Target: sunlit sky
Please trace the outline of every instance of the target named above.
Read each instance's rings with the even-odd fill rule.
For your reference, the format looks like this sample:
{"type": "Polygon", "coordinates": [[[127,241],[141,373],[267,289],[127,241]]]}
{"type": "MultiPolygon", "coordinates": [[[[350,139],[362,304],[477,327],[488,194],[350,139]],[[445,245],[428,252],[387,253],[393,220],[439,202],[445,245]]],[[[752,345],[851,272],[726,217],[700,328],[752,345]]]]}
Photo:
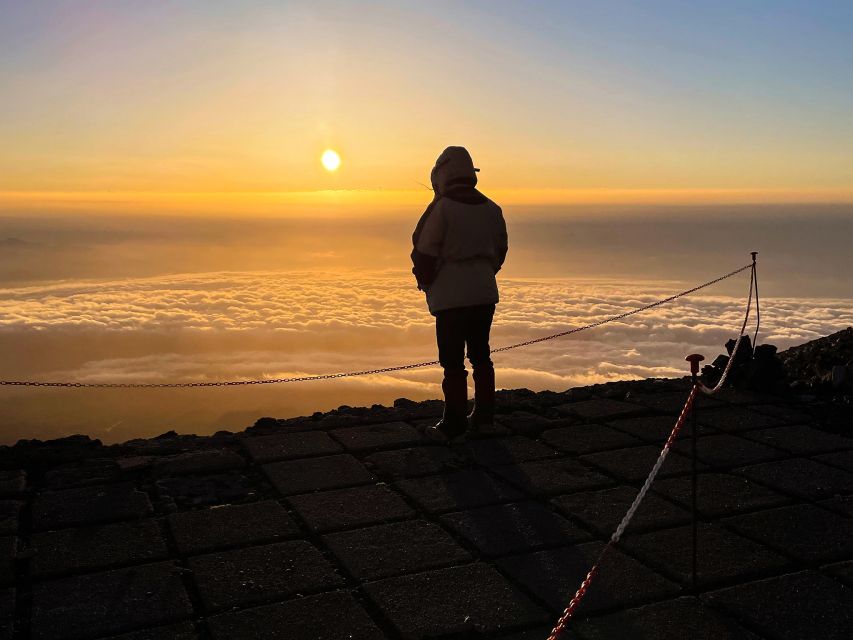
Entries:
{"type": "Polygon", "coordinates": [[[312,203],[332,189],[363,204],[422,201],[431,163],[444,145],[463,144],[472,150],[484,189],[518,202],[557,204],[591,201],[853,201],[853,3],[804,1],[622,2],[298,2],[27,2],[0,0],[0,212],[87,206],[124,210],[164,207],[200,211],[214,201],[268,209],[283,204],[312,203]],[[339,151],[343,162],[336,172],[324,171],[319,158],[327,147],[339,151]]]}

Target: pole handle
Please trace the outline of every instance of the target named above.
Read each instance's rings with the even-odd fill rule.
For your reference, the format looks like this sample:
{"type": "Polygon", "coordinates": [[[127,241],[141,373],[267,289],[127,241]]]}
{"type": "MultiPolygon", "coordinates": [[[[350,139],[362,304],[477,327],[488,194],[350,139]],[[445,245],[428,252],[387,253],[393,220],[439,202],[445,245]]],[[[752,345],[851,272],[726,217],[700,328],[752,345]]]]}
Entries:
{"type": "Polygon", "coordinates": [[[703,355],[699,354],[691,354],[684,359],[690,363],[691,375],[695,378],[699,372],[699,363],[705,359],[703,355]]]}

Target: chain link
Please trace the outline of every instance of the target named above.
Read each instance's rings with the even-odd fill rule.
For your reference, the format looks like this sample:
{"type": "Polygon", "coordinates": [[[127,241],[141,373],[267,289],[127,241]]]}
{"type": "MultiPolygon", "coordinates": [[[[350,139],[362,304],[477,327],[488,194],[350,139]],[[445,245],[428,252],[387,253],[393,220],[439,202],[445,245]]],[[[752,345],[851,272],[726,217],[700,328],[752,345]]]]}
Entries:
{"type": "MultiPolygon", "coordinates": [[[[245,380],[169,383],[99,383],[32,381],[10,381],[0,380],[0,386],[52,387],[75,388],[191,388],[283,384],[366,376],[436,366],[440,364],[438,360],[388,367],[357,371],[311,375],[283,378],[270,378],[245,380]]],[[[493,349],[492,353],[503,352],[551,340],[594,328],[632,316],[668,303],[718,283],[751,268],[753,264],[749,264],[712,280],[668,297],[632,310],[585,325],[550,335],[493,349]]]]}

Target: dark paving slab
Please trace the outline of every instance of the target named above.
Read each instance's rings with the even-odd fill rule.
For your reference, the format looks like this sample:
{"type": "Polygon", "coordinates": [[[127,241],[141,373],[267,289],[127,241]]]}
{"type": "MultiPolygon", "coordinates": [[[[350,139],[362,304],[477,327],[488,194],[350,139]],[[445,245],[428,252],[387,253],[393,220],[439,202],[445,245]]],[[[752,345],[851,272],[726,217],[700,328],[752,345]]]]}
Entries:
{"type": "Polygon", "coordinates": [[[74,572],[86,572],[118,565],[148,563],[168,558],[169,553],[158,523],[150,519],[139,522],[114,524],[36,533],[31,537],[29,546],[33,551],[29,566],[31,576],[37,578],[74,572]]]}
{"type": "Polygon", "coordinates": [[[724,519],[721,523],[748,537],[758,541],[784,554],[806,562],[830,561],[853,558],[853,520],[814,505],[800,504],[724,519]]]}
{"type": "Polygon", "coordinates": [[[513,436],[509,437],[479,440],[467,443],[460,448],[460,452],[464,454],[477,464],[488,466],[496,466],[536,460],[549,459],[559,457],[560,453],[552,448],[529,438],[522,436],[513,436]]]}
{"type": "MultiPolygon", "coordinates": [[[[653,410],[673,416],[677,416],[681,412],[689,394],[689,390],[683,391],[672,391],[659,393],[645,394],[632,394],[630,399],[632,403],[638,404],[653,410]]],[[[709,408],[724,406],[721,402],[706,396],[699,395],[694,402],[694,406],[698,410],[703,410],[709,408]]]]}
{"type": "Polygon", "coordinates": [[[826,432],[803,425],[790,425],[752,431],[744,433],[744,437],[763,443],[794,454],[807,456],[853,448],[853,439],[835,434],[826,432]]]}
{"type": "MultiPolygon", "coordinates": [[[[613,533],[638,494],[638,489],[622,486],[609,489],[572,494],[555,498],[551,501],[562,513],[577,520],[597,532],[601,536],[607,538],[613,533]]],[[[674,526],[689,522],[691,517],[688,511],[649,492],[636,512],[627,531],[635,532],[674,526]]]]}
{"type": "Polygon", "coordinates": [[[14,573],[14,561],[18,548],[18,540],[16,536],[4,536],[0,538],[0,586],[13,585],[15,576],[14,573]]]}
{"type": "Polygon", "coordinates": [[[524,498],[523,494],[503,481],[496,479],[481,471],[464,470],[446,474],[408,479],[397,482],[395,486],[417,503],[419,507],[429,512],[453,511],[492,504],[516,501],[524,498]]]}
{"type": "Polygon", "coordinates": [[[168,562],[164,562],[44,582],[34,585],[32,597],[33,602],[31,632],[34,639],[41,640],[73,640],[113,635],[127,631],[163,625],[189,617],[192,613],[187,595],[182,584],[178,567],[168,562]]]}
{"type": "Polygon", "coordinates": [[[243,606],[268,602],[299,593],[327,590],[341,585],[343,581],[318,550],[307,542],[299,540],[278,543],[194,557],[188,560],[205,609],[210,612],[236,606],[243,606]]]}
{"type": "Polygon", "coordinates": [[[513,433],[521,435],[532,436],[536,436],[548,429],[558,427],[565,426],[576,421],[577,417],[571,416],[565,418],[553,419],[525,411],[516,411],[509,414],[499,415],[494,418],[497,424],[506,428],[513,433]]]}
{"type": "MultiPolygon", "coordinates": [[[[783,459],[791,457],[789,453],[747,438],[729,434],[717,434],[697,438],[696,447],[696,455],[698,460],[715,469],[723,469],[783,459]]],[[[673,446],[673,450],[690,458],[693,444],[690,438],[680,439],[673,446]]]]}
{"type": "MultiPolygon", "coordinates": [[[[581,460],[602,469],[607,473],[623,481],[638,483],[645,480],[661,452],[661,447],[650,445],[604,452],[580,456],[581,460]]],[[[661,478],[691,473],[691,460],[671,450],[659,471],[658,477],[661,478]]],[[[700,471],[708,467],[704,463],[698,462],[696,467],[700,471]]]]}
{"type": "Polygon", "coordinates": [[[468,542],[484,555],[492,557],[534,550],[543,547],[567,545],[590,540],[591,536],[587,532],[536,502],[521,502],[510,504],[493,506],[444,515],[440,518],[445,525],[468,542]]]}
{"type": "MultiPolygon", "coordinates": [[[[609,425],[618,430],[634,436],[647,443],[662,444],[667,440],[675,425],[676,418],[672,416],[648,416],[608,421],[609,425]]],[[[692,433],[692,423],[689,419],[681,428],[679,438],[689,437],[692,433]]],[[[699,424],[696,431],[700,435],[709,435],[719,433],[712,428],[699,424]]]]}
{"type": "Polygon", "coordinates": [[[249,500],[253,499],[256,494],[255,484],[246,476],[237,472],[197,476],[184,476],[165,478],[155,482],[159,497],[167,505],[170,511],[200,506],[224,504],[249,500]]]}
{"type": "Polygon", "coordinates": [[[671,601],[653,604],[579,622],[569,627],[575,636],[584,640],[681,640],[761,640],[760,637],[746,630],[733,620],[702,605],[699,600],[691,597],[683,597],[671,601]]]}
{"type": "Polygon", "coordinates": [[[421,447],[378,452],[367,456],[364,460],[368,467],[373,469],[380,475],[394,479],[431,475],[461,468],[467,465],[465,460],[446,446],[421,446],[421,447]]]}
{"type": "MultiPolygon", "coordinates": [[[[747,478],[725,473],[708,472],[697,474],[697,510],[702,517],[711,518],[775,507],[788,504],[792,501],[787,495],[781,494],[747,478]]],[[[688,509],[692,508],[692,479],[689,475],[678,478],[656,480],[651,487],[654,492],[658,492],[688,509]]]]}
{"type": "Polygon", "coordinates": [[[325,532],[414,517],[415,513],[400,496],[383,485],[369,485],[359,487],[293,496],[288,501],[313,532],[325,532]]]}
{"type": "Polygon", "coordinates": [[[531,462],[494,468],[494,471],[513,485],[534,496],[546,496],[563,494],[605,487],[614,484],[613,480],[602,474],[572,459],[560,459],[552,461],[536,462],[531,462]]]}
{"type": "Polygon", "coordinates": [[[7,498],[17,497],[23,495],[26,491],[27,476],[25,471],[21,469],[0,470],[0,497],[7,498]]]}
{"type": "Polygon", "coordinates": [[[212,637],[216,640],[291,640],[298,638],[317,640],[382,640],[386,638],[351,595],[343,592],[334,592],[299,599],[210,617],[207,621],[212,637]]]}
{"type": "MultiPolygon", "coordinates": [[[[697,583],[701,588],[728,581],[749,579],[773,571],[779,572],[789,564],[788,560],[766,547],[716,526],[700,523],[698,533],[697,583]]],[[[687,587],[691,584],[692,551],[691,546],[692,534],[690,525],[624,537],[621,543],[629,552],[657,570],[687,587]]]]}
{"type": "Polygon", "coordinates": [[[147,494],[136,490],[131,483],[86,487],[57,491],[48,491],[37,495],[34,499],[32,508],[33,530],[53,529],[83,524],[139,518],[151,513],[152,507],[147,494]]]}
{"type": "Polygon", "coordinates": [[[548,616],[490,566],[478,563],[388,579],[365,584],[364,590],[403,637],[415,639],[459,633],[472,630],[485,634],[546,622],[548,616]]]}
{"type": "Polygon", "coordinates": [[[785,492],[808,499],[815,500],[832,497],[837,494],[842,495],[853,494],[853,474],[804,458],[797,458],[788,460],[762,464],[737,469],[733,472],[766,485],[781,492],[785,492]]]}
{"type": "Polygon", "coordinates": [[[826,464],[853,473],[853,451],[842,451],[833,453],[812,456],[813,459],[821,463],[826,464]]]}
{"type": "Polygon", "coordinates": [[[285,433],[255,437],[243,438],[242,444],[254,460],[260,463],[281,460],[332,454],[342,451],[342,447],[324,432],[318,431],[307,431],[305,432],[285,433]]]}
{"type": "Polygon", "coordinates": [[[300,533],[299,528],[293,519],[281,505],[274,501],[269,500],[261,502],[210,508],[173,514],[168,517],[169,527],[181,555],[189,555],[234,546],[274,541],[279,539],[298,537],[300,533]]]}
{"type": "Polygon", "coordinates": [[[853,634],[853,589],[815,571],[796,573],[740,585],[706,594],[702,599],[715,607],[719,607],[750,626],[760,630],[767,637],[788,640],[848,640],[853,634]]]}
{"type": "Polygon", "coordinates": [[[158,627],[150,629],[146,629],[117,636],[112,636],[107,640],[197,640],[199,636],[193,624],[188,622],[178,624],[158,627]]]}
{"type": "Polygon", "coordinates": [[[449,534],[435,524],[421,520],[413,520],[330,534],[323,537],[324,543],[353,576],[361,580],[382,578],[405,573],[410,573],[467,562],[472,558],[449,534]]]}
{"type": "Polygon", "coordinates": [[[573,415],[584,419],[603,420],[640,415],[649,411],[645,407],[636,404],[601,398],[595,398],[588,400],[559,405],[554,409],[561,415],[573,415]]]}
{"type": "Polygon", "coordinates": [[[727,387],[715,394],[713,398],[723,402],[738,405],[750,406],[755,405],[765,405],[768,403],[774,403],[778,404],[788,402],[783,397],[744,389],[739,389],[727,387]]]}
{"type": "Polygon", "coordinates": [[[209,474],[227,471],[244,467],[246,463],[243,457],[232,451],[212,449],[203,451],[191,452],[161,458],[154,463],[152,467],[154,474],[159,477],[198,474],[209,474]]]}
{"type": "Polygon", "coordinates": [[[14,631],[14,620],[16,596],[16,591],[12,588],[0,589],[0,637],[4,640],[12,640],[14,631]]]}
{"type": "Polygon", "coordinates": [[[721,431],[733,433],[778,426],[785,424],[781,419],[747,410],[739,407],[717,407],[708,409],[696,411],[696,419],[698,423],[712,427],[721,431]]]}
{"type": "Polygon", "coordinates": [[[25,503],[18,500],[0,500],[0,535],[14,534],[18,532],[20,513],[25,503]]]}
{"type": "Polygon", "coordinates": [[[275,488],[284,496],[369,483],[375,479],[362,464],[348,453],[333,456],[277,462],[263,465],[264,471],[275,488]]]}
{"type": "Polygon", "coordinates": [[[349,451],[367,451],[371,450],[396,448],[414,445],[420,442],[421,437],[417,430],[404,422],[390,422],[392,423],[374,424],[331,431],[332,437],[339,442],[349,451]]]}
{"type": "Polygon", "coordinates": [[[853,560],[849,560],[847,561],[830,564],[822,567],[821,571],[849,586],[853,587],[853,560]]]}
{"type": "Polygon", "coordinates": [[[811,414],[802,408],[783,404],[758,404],[749,407],[751,411],[757,412],[777,418],[787,423],[794,424],[803,424],[807,425],[812,423],[816,420],[811,414]]]}
{"type": "MultiPolygon", "coordinates": [[[[498,559],[496,563],[503,571],[543,601],[556,613],[561,613],[572,598],[604,547],[603,543],[593,542],[587,544],[498,559]]],[[[641,602],[676,595],[680,590],[678,586],[635,560],[615,549],[610,549],[599,566],[599,571],[577,611],[577,615],[583,615],[598,611],[627,606],[641,602]]]]}
{"type": "Polygon", "coordinates": [[[850,518],[853,518],[853,496],[835,496],[837,497],[819,501],[818,504],[823,507],[850,518]]]}
{"type": "Polygon", "coordinates": [[[612,449],[624,448],[642,444],[641,440],[631,435],[603,425],[589,424],[580,424],[572,426],[547,430],[542,435],[542,440],[559,451],[575,454],[583,454],[612,449]]]}
{"type": "Polygon", "coordinates": [[[110,483],[118,481],[120,473],[120,468],[114,460],[106,458],[95,458],[62,465],[46,471],[44,478],[44,487],[53,490],[59,490],[77,487],[110,483]]]}

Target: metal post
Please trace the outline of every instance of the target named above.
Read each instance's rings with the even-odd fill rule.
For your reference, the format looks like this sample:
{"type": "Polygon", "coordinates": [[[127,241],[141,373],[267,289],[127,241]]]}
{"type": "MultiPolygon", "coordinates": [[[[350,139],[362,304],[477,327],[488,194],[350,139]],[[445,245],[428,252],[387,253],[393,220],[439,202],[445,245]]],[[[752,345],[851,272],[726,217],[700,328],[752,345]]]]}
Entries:
{"type": "MultiPolygon", "coordinates": [[[[691,412],[691,472],[692,476],[691,497],[692,529],[692,552],[691,575],[691,589],[693,593],[697,594],[697,560],[698,556],[697,531],[697,470],[696,461],[697,443],[696,402],[694,402],[691,412]]],[[[698,383],[699,363],[705,359],[701,354],[691,354],[685,359],[690,362],[692,380],[694,388],[698,383]]]]}

